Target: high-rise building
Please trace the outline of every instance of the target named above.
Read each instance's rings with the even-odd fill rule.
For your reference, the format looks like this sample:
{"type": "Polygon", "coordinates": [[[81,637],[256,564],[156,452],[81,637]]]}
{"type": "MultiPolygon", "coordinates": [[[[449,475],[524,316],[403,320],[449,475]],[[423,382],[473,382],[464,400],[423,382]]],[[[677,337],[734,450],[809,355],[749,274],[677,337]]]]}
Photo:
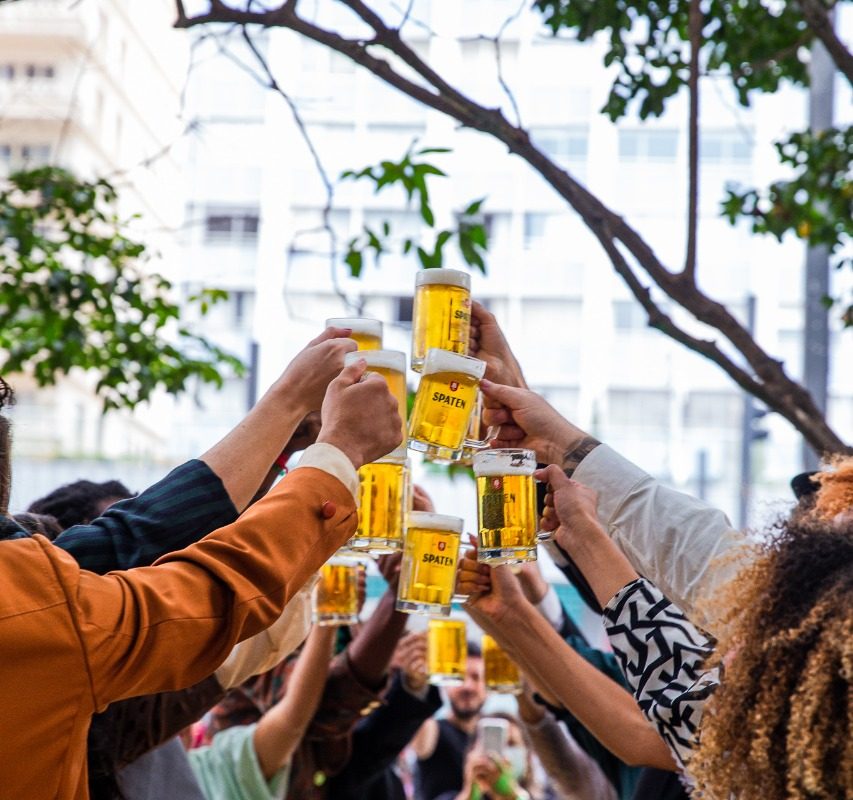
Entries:
{"type": "MultiPolygon", "coordinates": [[[[65,167],[83,178],[108,177],[120,188],[120,215],[143,215],[133,232],[157,254],[150,267],[170,277],[179,261],[175,231],[182,224],[184,209],[181,166],[174,158],[174,147],[182,137],[180,102],[188,48],[185,35],[170,29],[175,7],[167,0],[93,0],[82,4],[56,0],[32,0],[0,6],[0,173],[48,164],[65,167]]],[[[77,372],[50,389],[39,389],[25,376],[10,376],[17,392],[17,403],[10,413],[14,422],[15,470],[13,509],[21,506],[41,492],[65,480],[114,477],[115,459],[130,461],[121,468],[122,476],[142,489],[153,471],[146,464],[167,458],[167,436],[152,407],[135,413],[115,412],[103,417],[92,376],[77,372]]]]}

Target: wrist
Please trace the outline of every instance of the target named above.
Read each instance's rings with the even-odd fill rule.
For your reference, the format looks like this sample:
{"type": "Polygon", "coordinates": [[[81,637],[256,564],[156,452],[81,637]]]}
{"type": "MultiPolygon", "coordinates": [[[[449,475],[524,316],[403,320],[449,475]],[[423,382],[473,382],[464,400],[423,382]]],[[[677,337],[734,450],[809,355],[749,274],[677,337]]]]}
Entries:
{"type": "Polygon", "coordinates": [[[281,406],[290,414],[298,415],[298,419],[302,419],[308,414],[317,409],[311,407],[312,404],[306,401],[306,393],[299,384],[287,375],[282,375],[270,388],[263,399],[268,399],[281,406]]]}
{"type": "Polygon", "coordinates": [[[356,470],[360,468],[365,462],[361,449],[352,439],[345,436],[340,436],[334,432],[325,433],[322,429],[317,438],[317,443],[325,443],[334,446],[344,454],[350,461],[356,470]]]}

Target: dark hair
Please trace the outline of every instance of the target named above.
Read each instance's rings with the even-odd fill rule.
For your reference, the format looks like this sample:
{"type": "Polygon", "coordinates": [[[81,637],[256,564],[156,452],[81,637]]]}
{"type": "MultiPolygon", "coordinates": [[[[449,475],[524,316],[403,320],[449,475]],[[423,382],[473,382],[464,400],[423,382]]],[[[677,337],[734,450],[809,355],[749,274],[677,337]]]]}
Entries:
{"type": "Polygon", "coordinates": [[[479,644],[473,641],[468,640],[467,645],[467,655],[470,657],[482,658],[482,652],[479,644]]]}
{"type": "Polygon", "coordinates": [[[63,530],[60,524],[56,518],[49,515],[26,512],[15,514],[11,517],[23,528],[31,534],[40,534],[46,536],[49,540],[53,541],[63,530]]]}
{"type": "Polygon", "coordinates": [[[64,530],[74,525],[87,523],[98,516],[98,504],[108,499],[126,499],[134,495],[125,485],[118,481],[109,481],[97,483],[86,480],[80,480],[61,486],[43,497],[31,503],[27,511],[52,516],[56,519],[64,530]]]}

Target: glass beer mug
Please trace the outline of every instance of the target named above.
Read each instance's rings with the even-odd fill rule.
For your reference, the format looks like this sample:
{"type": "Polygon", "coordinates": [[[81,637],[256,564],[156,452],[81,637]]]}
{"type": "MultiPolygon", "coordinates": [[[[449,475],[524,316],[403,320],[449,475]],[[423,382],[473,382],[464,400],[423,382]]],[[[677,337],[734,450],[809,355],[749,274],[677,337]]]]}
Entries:
{"type": "Polygon", "coordinates": [[[429,683],[436,685],[460,685],[464,683],[467,664],[467,647],[466,624],[464,620],[429,619],[427,634],[427,669],[429,683]]]}
{"type": "Polygon", "coordinates": [[[459,548],[464,522],[461,518],[426,512],[413,511],[409,515],[399,582],[396,609],[408,613],[449,616],[451,608],[451,600],[454,592],[459,548]]]}
{"type": "Polygon", "coordinates": [[[359,565],[356,560],[335,556],[320,568],[320,578],[314,589],[313,600],[313,623],[322,626],[355,624],[358,620],[358,575],[359,565]]]}
{"type": "Polygon", "coordinates": [[[463,355],[467,354],[470,336],[470,275],[457,270],[435,268],[422,270],[417,273],[413,311],[412,370],[419,372],[422,368],[429,348],[438,348],[463,355]]]}
{"type": "MultiPolygon", "coordinates": [[[[434,348],[428,351],[423,367],[423,372],[415,399],[409,426],[408,447],[424,453],[431,461],[457,461],[462,457],[471,418],[476,406],[479,383],[485,372],[486,363],[481,360],[434,348]]],[[[468,446],[483,444],[469,441],[468,446]]]]}
{"type": "Polygon", "coordinates": [[[367,372],[377,373],[385,379],[391,392],[398,404],[398,409],[401,419],[401,429],[402,435],[401,446],[393,452],[393,456],[399,461],[405,461],[405,453],[407,409],[406,364],[406,354],[400,351],[380,350],[369,350],[346,353],[343,365],[348,366],[362,357],[367,363],[367,372]]]}
{"type": "Polygon", "coordinates": [[[359,481],[358,526],[354,535],[347,544],[348,550],[372,554],[381,554],[402,550],[407,519],[411,504],[410,481],[410,465],[408,461],[401,463],[393,455],[364,465],[358,471],[359,481]]]}
{"type": "Polygon", "coordinates": [[[491,564],[514,563],[536,560],[538,518],[534,474],[537,465],[535,451],[524,449],[493,449],[476,452],[473,457],[473,467],[476,478],[478,503],[478,561],[491,564]]]}
{"type": "Polygon", "coordinates": [[[518,695],[522,693],[522,688],[519,668],[501,648],[489,634],[482,634],[481,647],[484,666],[485,682],[487,690],[498,693],[518,695]]]}
{"type": "Polygon", "coordinates": [[[382,349],[382,340],[383,330],[381,321],[367,318],[330,318],[326,320],[326,327],[350,328],[352,332],[350,336],[357,344],[359,351],[382,349]]]}

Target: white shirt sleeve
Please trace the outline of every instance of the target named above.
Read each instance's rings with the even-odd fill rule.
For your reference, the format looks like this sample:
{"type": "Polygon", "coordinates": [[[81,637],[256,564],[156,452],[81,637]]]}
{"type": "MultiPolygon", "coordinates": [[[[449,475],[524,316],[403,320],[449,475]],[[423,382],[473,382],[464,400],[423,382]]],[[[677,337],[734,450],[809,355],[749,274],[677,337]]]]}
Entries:
{"type": "Polygon", "coordinates": [[[303,467],[312,467],[320,469],[339,479],[348,489],[356,499],[359,483],[358,475],[350,459],[339,449],[328,443],[315,443],[306,448],[298,463],[296,469],[303,467]]]}
{"type": "Polygon", "coordinates": [[[736,572],[738,550],[746,544],[746,536],[734,529],[724,514],[695,498],[662,485],[642,470],[602,443],[583,459],[572,477],[599,492],[598,513],[601,523],[637,571],[656,585],[697,624],[713,633],[716,626],[714,619],[699,611],[699,606],[736,572]]]}

